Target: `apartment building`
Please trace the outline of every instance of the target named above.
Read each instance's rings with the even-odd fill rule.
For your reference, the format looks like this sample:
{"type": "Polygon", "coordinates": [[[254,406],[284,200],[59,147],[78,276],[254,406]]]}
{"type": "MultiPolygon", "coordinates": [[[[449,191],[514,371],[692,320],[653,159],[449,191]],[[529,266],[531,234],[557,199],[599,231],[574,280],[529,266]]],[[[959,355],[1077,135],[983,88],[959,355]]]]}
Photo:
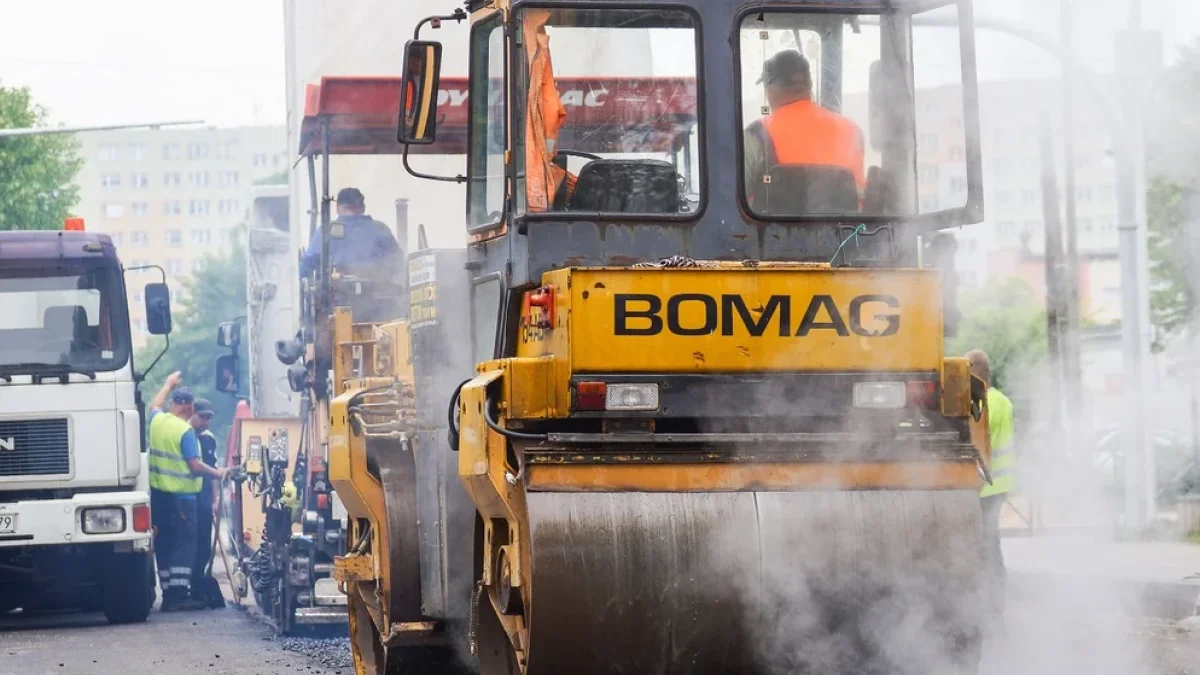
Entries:
{"type": "MultiPolygon", "coordinates": [[[[215,253],[228,243],[233,227],[245,221],[254,183],[285,171],[288,167],[285,127],[122,130],[80,135],[85,163],[77,178],[82,198],[75,212],[85,218],[90,230],[110,233],[125,266],[161,265],[176,299],[183,299],[180,281],[203,267],[205,254],[215,253]]],[[[137,284],[131,284],[130,313],[136,345],[145,341],[143,301],[137,284]]],[[[147,270],[138,274],[145,281],[156,280],[157,270],[147,270]]]]}

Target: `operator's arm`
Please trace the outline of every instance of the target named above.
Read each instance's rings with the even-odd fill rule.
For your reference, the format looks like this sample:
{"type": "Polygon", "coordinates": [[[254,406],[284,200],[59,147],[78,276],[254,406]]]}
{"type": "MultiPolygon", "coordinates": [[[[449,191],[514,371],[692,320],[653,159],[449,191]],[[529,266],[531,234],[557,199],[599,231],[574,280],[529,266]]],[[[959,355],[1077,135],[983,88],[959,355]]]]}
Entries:
{"type": "Polygon", "coordinates": [[[182,378],[180,370],[169,375],[163,385],[152,400],[150,407],[151,411],[156,411],[164,409],[167,398],[170,394],[179,384],[182,378]]]}
{"type": "Polygon", "coordinates": [[[316,269],[320,262],[321,248],[321,230],[317,229],[314,233],[313,237],[301,258],[299,271],[301,278],[307,277],[316,269]]]}
{"type": "Polygon", "coordinates": [[[208,466],[200,459],[200,449],[196,434],[193,429],[189,429],[181,439],[181,447],[182,455],[193,475],[204,475],[219,480],[223,479],[226,471],[208,466]]]}
{"type": "Polygon", "coordinates": [[[379,221],[375,221],[376,233],[376,241],[374,249],[374,258],[380,260],[385,260],[400,255],[401,249],[394,235],[389,227],[385,224],[379,221]]]}
{"type": "Polygon", "coordinates": [[[754,206],[754,195],[763,193],[764,189],[763,177],[766,173],[766,150],[763,140],[763,131],[760,127],[762,122],[756,122],[746,129],[744,133],[744,156],[745,188],[750,204],[754,206]]]}

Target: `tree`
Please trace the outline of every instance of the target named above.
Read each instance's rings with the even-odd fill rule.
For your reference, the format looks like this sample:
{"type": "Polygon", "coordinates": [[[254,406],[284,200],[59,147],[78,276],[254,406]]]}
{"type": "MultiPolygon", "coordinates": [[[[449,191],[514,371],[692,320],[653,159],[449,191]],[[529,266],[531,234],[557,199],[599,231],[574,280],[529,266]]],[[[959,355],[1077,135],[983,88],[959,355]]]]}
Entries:
{"type": "MultiPolygon", "coordinates": [[[[186,292],[185,296],[172,310],[174,322],[169,349],[143,383],[142,392],[148,403],[170,373],[177,370],[183,373],[183,383],[195,396],[209,399],[214,404],[215,414],[210,429],[223,447],[237,401],[231,396],[216,390],[214,365],[217,357],[229,352],[216,344],[217,329],[220,323],[233,320],[244,314],[247,303],[246,278],[246,254],[243,236],[234,236],[231,249],[220,254],[206,256],[204,267],[191,278],[181,280],[180,285],[186,292]]],[[[163,348],[162,338],[154,338],[136,354],[136,363],[142,367],[148,366],[163,348]]],[[[243,363],[248,363],[244,342],[240,354],[243,363]]]]}
{"type": "Polygon", "coordinates": [[[1021,390],[1029,385],[1029,376],[1044,359],[1047,353],[1046,312],[1027,285],[1019,279],[1011,278],[1001,282],[991,283],[963,293],[959,304],[964,310],[957,337],[948,342],[946,353],[950,355],[961,356],[974,349],[982,350],[988,355],[991,368],[991,383],[1016,399],[1027,398],[1021,390]]]}
{"type": "Polygon", "coordinates": [[[288,172],[284,170],[254,181],[254,186],[269,185],[282,185],[286,186],[288,182],[288,172]]]}
{"type": "MultiPolygon", "coordinates": [[[[82,164],[78,151],[78,142],[70,134],[49,134],[34,136],[0,138],[0,230],[29,229],[60,229],[64,220],[79,200],[79,190],[73,181],[82,164]]],[[[28,88],[8,88],[0,86],[0,128],[29,128],[46,126],[47,110],[33,102],[28,88]]]]}
{"type": "Polygon", "coordinates": [[[1188,231],[1185,209],[1185,190],[1164,177],[1156,177],[1149,185],[1147,198],[1148,210],[1148,254],[1151,278],[1151,317],[1153,328],[1153,346],[1156,351],[1162,351],[1171,337],[1192,320],[1195,312],[1195,296],[1191,281],[1191,239],[1195,234],[1188,231]]]}

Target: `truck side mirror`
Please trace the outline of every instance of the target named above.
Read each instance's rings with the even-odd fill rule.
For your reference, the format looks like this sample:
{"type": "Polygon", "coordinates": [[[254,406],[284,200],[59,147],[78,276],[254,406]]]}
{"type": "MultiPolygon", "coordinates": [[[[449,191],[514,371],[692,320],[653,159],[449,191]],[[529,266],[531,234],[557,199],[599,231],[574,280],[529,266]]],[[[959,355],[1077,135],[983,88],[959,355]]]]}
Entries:
{"type": "Polygon", "coordinates": [[[406,45],[404,74],[401,85],[398,132],[398,140],[405,144],[431,144],[435,141],[436,121],[442,47],[439,42],[411,40],[406,45]]]}
{"type": "Polygon", "coordinates": [[[229,354],[218,357],[215,363],[215,388],[219,391],[233,395],[239,391],[240,371],[240,363],[237,354],[229,354]]]}
{"type": "Polygon", "coordinates": [[[169,335],[172,330],[172,322],[170,302],[170,292],[166,283],[150,283],[145,286],[144,295],[146,323],[147,331],[153,335],[169,335]]]}
{"type": "Polygon", "coordinates": [[[217,342],[218,346],[235,350],[240,346],[240,324],[237,322],[224,322],[219,325],[218,331],[217,342]]]}

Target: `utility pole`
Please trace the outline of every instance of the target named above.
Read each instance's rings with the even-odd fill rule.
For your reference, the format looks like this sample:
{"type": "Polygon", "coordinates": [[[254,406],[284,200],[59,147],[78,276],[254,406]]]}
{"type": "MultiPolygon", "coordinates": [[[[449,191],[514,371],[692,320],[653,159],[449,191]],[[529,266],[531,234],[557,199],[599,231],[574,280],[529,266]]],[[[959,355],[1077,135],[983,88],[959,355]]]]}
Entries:
{"type": "Polygon", "coordinates": [[[1051,428],[1056,437],[1063,433],[1066,421],[1063,400],[1065,391],[1063,373],[1065,347],[1064,343],[1068,301],[1065,294],[1068,286],[1064,277],[1067,267],[1063,255],[1062,235],[1053,139],[1053,128],[1049,113],[1044,110],[1040,122],[1040,148],[1042,197],[1044,224],[1044,269],[1046,288],[1047,335],[1050,366],[1050,377],[1047,383],[1050,405],[1051,428]]]}
{"type": "MultiPolygon", "coordinates": [[[[1074,105],[1075,71],[1073,58],[1062,61],[1063,77],[1063,104],[1064,182],[1066,249],[1062,288],[1065,300],[1062,342],[1063,396],[1065,400],[1065,415],[1063,421],[1068,432],[1080,429],[1080,414],[1087,409],[1083,398],[1080,328],[1079,262],[1075,148],[1075,122],[1074,105]]],[[[1062,49],[1069,54],[1073,52],[1073,0],[1060,0],[1060,22],[1062,49]]]]}
{"type": "Polygon", "coordinates": [[[1129,30],[1117,33],[1115,53],[1124,113],[1124,126],[1127,161],[1118,162],[1118,188],[1122,301],[1122,332],[1124,371],[1125,427],[1130,439],[1125,456],[1125,474],[1126,528],[1135,531],[1149,525],[1156,511],[1157,476],[1147,420],[1145,394],[1149,391],[1147,374],[1149,359],[1150,328],[1146,226],[1145,135],[1143,105],[1148,83],[1155,79],[1161,66],[1161,42],[1155,34],[1141,31],[1141,0],[1132,0],[1129,30]]]}

